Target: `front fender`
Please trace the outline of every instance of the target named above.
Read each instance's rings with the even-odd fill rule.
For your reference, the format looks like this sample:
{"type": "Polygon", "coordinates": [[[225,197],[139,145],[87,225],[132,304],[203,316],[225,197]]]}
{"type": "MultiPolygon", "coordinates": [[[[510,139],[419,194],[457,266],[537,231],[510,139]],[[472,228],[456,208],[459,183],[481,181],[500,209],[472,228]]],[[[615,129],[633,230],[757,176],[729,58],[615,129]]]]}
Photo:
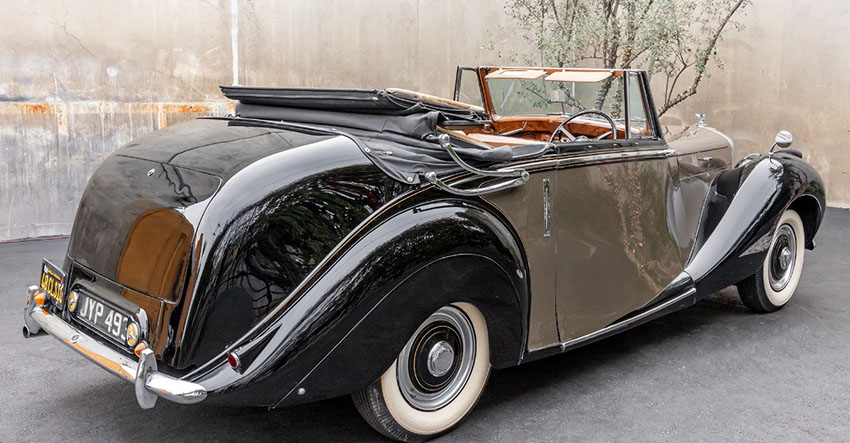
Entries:
{"type": "Polygon", "coordinates": [[[808,245],[813,245],[813,238],[822,220],[825,206],[825,189],[822,178],[811,166],[792,154],[780,152],[770,156],[763,156],[735,169],[719,174],[712,183],[702,213],[694,249],[685,271],[692,277],[699,294],[707,295],[725,287],[734,284],[755,273],[765,258],[776,223],[783,212],[793,205],[807,211],[800,216],[809,219],[805,240],[808,245]]]}
{"type": "Polygon", "coordinates": [[[490,327],[492,363],[497,367],[517,364],[524,348],[528,301],[527,271],[519,242],[507,223],[477,200],[447,199],[433,201],[434,192],[425,192],[351,243],[343,252],[294,299],[285,301],[281,313],[265,330],[243,341],[235,350],[243,364],[243,373],[239,374],[223,364],[200,377],[199,381],[211,393],[210,400],[227,404],[274,405],[300,403],[349,393],[374,381],[391,363],[414,330],[430,314],[447,303],[469,301],[481,309],[490,327]]]}

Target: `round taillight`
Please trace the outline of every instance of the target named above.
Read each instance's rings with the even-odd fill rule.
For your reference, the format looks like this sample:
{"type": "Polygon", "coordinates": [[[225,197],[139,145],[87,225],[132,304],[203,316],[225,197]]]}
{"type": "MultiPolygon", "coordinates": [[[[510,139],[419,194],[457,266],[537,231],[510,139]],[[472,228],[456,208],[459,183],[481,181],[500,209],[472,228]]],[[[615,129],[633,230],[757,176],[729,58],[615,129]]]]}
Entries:
{"type": "Polygon", "coordinates": [[[237,354],[232,352],[227,354],[227,358],[228,362],[232,369],[236,371],[241,373],[241,363],[239,358],[237,354]]]}
{"type": "Polygon", "coordinates": [[[126,340],[127,344],[131,347],[135,347],[137,344],[139,339],[140,331],[139,327],[136,323],[130,322],[127,327],[126,334],[126,340]]]}
{"type": "Polygon", "coordinates": [[[70,312],[75,312],[75,311],[77,307],[79,296],[77,292],[75,291],[70,291],[68,299],[68,308],[70,312]]]}

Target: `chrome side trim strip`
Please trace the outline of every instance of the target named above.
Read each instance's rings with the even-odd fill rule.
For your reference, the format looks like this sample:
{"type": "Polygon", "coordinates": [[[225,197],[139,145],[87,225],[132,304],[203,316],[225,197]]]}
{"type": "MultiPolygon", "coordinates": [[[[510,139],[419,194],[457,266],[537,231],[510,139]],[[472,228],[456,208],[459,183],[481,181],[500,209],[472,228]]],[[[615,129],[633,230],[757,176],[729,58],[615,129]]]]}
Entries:
{"type": "Polygon", "coordinates": [[[185,404],[198,403],[207,397],[207,390],[199,384],[179,379],[157,372],[156,360],[152,350],[146,349],[142,352],[138,363],[126,355],[118,352],[96,340],[55,315],[49,313],[34,302],[32,294],[38,287],[32,286],[29,290],[28,304],[25,313],[25,321],[34,320],[38,326],[63,343],[114,375],[135,385],[136,397],[140,407],[147,409],[153,407],[158,396],[171,401],[185,404]]]}
{"type": "Polygon", "coordinates": [[[555,159],[544,159],[539,161],[519,164],[504,167],[502,170],[514,170],[533,169],[545,167],[562,166],[571,166],[580,165],[584,163],[594,163],[604,161],[626,160],[648,158],[666,158],[674,155],[675,151],[671,149],[654,149],[650,150],[639,150],[620,152],[605,153],[586,155],[578,155],[571,157],[555,159]]]}
{"type": "Polygon", "coordinates": [[[543,237],[551,237],[551,226],[550,222],[551,216],[551,209],[550,186],[550,179],[546,178],[547,179],[543,179],[543,220],[544,230],[543,237]]]}
{"type": "Polygon", "coordinates": [[[591,340],[612,331],[640,321],[651,315],[670,307],[696,294],[696,289],[691,287],[680,295],[670,299],[640,314],[583,336],[561,343],[560,347],[562,351],[570,347],[574,346],[583,342],[591,340]]]}

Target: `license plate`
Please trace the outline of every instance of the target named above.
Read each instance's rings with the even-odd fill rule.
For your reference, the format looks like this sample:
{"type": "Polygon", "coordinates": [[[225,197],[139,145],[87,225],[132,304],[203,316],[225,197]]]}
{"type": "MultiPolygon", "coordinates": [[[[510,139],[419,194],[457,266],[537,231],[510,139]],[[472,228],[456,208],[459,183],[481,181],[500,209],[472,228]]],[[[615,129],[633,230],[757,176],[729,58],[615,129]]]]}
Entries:
{"type": "Polygon", "coordinates": [[[63,306],[64,298],[64,293],[65,273],[58,267],[46,260],[43,260],[42,272],[40,282],[40,287],[47,295],[53,304],[61,308],[63,306]]]}
{"type": "Polygon", "coordinates": [[[128,327],[129,317],[97,299],[86,294],[80,293],[75,312],[75,316],[77,319],[91,327],[103,335],[125,346],[127,345],[127,339],[125,335],[128,327]]]}

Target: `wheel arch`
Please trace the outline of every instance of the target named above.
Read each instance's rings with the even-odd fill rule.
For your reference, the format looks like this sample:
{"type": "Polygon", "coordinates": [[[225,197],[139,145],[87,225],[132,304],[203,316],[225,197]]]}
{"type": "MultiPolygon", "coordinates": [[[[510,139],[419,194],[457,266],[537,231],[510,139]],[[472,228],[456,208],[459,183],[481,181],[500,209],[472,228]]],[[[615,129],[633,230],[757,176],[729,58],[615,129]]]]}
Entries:
{"type": "Polygon", "coordinates": [[[218,404],[290,405],[348,394],[373,382],[384,372],[421,322],[442,306],[456,302],[470,302],[484,314],[490,333],[492,365],[499,367],[518,365],[524,349],[528,317],[528,272],[521,244],[509,224],[480,200],[450,198],[425,192],[362,231],[298,296],[293,298],[266,329],[232,347],[243,362],[244,374],[226,373],[229,368],[212,370],[203,378],[216,380],[215,394],[221,394],[218,404]]]}
{"type": "Polygon", "coordinates": [[[802,210],[806,234],[806,247],[813,247],[813,238],[822,220],[825,203],[824,181],[813,167],[794,155],[782,152],[761,157],[732,170],[721,173],[712,184],[706,201],[698,230],[697,241],[690,260],[685,270],[693,279],[698,292],[705,296],[725,287],[736,283],[753,274],[763,261],[770,243],[771,236],[782,213],[789,208],[802,210]]]}
{"type": "Polygon", "coordinates": [[[803,222],[805,238],[805,245],[806,249],[814,249],[814,238],[822,221],[823,209],[819,200],[815,197],[808,194],[804,194],[791,202],[787,208],[796,211],[803,222]]]}
{"type": "Polygon", "coordinates": [[[350,359],[372,348],[371,362],[358,370],[359,376],[347,382],[350,390],[365,386],[378,378],[396,357],[417,327],[439,308],[456,302],[467,302],[479,309],[485,318],[490,344],[491,364],[496,367],[505,367],[517,364],[521,356],[522,349],[523,328],[516,293],[513,288],[505,285],[510,280],[504,270],[486,257],[469,254],[459,254],[438,259],[412,274],[389,293],[362,319],[299,386],[312,393],[342,368],[350,364],[350,359]],[[468,272],[452,273],[451,278],[446,276],[458,266],[465,266],[468,272]],[[377,348],[374,338],[379,335],[381,347],[377,348]],[[450,289],[458,289],[454,294],[450,289]]]}
{"type": "Polygon", "coordinates": [[[462,252],[439,257],[413,272],[384,295],[375,305],[327,354],[294,389],[296,393],[281,400],[281,404],[295,404],[353,392],[375,382],[391,364],[419,325],[438,309],[451,303],[465,302],[474,305],[483,315],[487,326],[491,366],[498,368],[513,366],[518,364],[525,349],[527,306],[522,300],[521,290],[514,283],[510,274],[513,270],[506,269],[492,258],[481,254],[462,252]],[[361,358],[368,354],[368,362],[361,358]]]}

